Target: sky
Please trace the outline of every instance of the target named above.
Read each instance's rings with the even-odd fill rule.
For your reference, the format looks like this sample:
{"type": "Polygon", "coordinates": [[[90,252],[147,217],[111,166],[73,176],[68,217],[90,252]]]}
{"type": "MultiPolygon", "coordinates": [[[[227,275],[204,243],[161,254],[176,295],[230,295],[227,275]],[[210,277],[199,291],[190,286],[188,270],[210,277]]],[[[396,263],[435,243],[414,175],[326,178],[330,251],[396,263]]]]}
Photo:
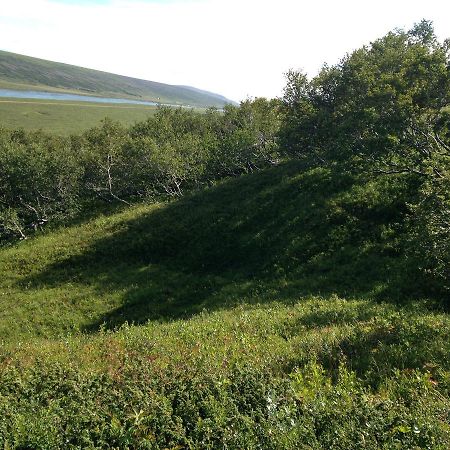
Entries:
{"type": "Polygon", "coordinates": [[[41,58],[169,84],[189,85],[221,94],[232,100],[240,101],[250,97],[276,97],[281,95],[285,82],[284,73],[291,69],[302,70],[313,77],[324,63],[334,64],[347,53],[366,44],[396,28],[410,29],[414,23],[424,18],[433,21],[436,33],[441,40],[450,37],[450,2],[445,0],[232,0],[0,0],[0,49],[41,58]]]}

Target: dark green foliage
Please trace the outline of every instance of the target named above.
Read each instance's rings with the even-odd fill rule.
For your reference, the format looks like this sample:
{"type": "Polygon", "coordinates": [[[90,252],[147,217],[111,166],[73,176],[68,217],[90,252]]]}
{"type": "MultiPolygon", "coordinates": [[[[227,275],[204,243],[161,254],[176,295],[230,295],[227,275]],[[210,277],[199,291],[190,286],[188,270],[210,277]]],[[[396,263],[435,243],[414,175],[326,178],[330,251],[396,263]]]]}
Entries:
{"type": "Polygon", "coordinates": [[[213,149],[213,153],[209,164],[208,171],[226,176],[247,173],[277,162],[278,158],[278,148],[276,139],[280,123],[279,104],[278,100],[267,100],[260,98],[255,100],[242,102],[239,108],[229,106],[225,107],[224,117],[219,126],[218,140],[217,144],[213,149]]]}
{"type": "Polygon", "coordinates": [[[85,133],[83,143],[79,154],[84,174],[82,187],[87,191],[86,196],[91,192],[101,198],[112,201],[116,200],[120,200],[120,197],[128,197],[134,193],[134,181],[131,165],[134,162],[134,158],[129,158],[124,145],[127,139],[127,132],[122,126],[109,120],[105,120],[100,127],[91,129],[85,133]]]}
{"type": "Polygon", "coordinates": [[[65,140],[47,136],[41,133],[26,134],[22,131],[9,132],[0,130],[0,236],[15,234],[25,238],[26,228],[37,228],[51,219],[57,219],[61,220],[74,213],[79,207],[79,186],[83,169],[80,165],[75,154],[65,140]]]}
{"type": "Polygon", "coordinates": [[[206,173],[206,165],[211,156],[212,148],[217,145],[221,116],[216,110],[210,110],[207,115],[197,114],[187,110],[167,108],[160,108],[154,118],[142,123],[136,124],[131,131],[132,140],[129,144],[130,152],[134,148],[144,152],[147,162],[139,165],[147,168],[146,176],[151,175],[153,179],[148,185],[156,192],[162,192],[171,196],[181,196],[186,187],[191,188],[199,185],[207,175],[214,179],[220,176],[216,173],[206,173]]]}
{"type": "Polygon", "coordinates": [[[433,179],[423,184],[419,193],[419,200],[412,206],[413,214],[410,225],[409,246],[409,253],[416,263],[430,278],[435,289],[443,290],[447,295],[450,291],[450,173],[447,169],[445,177],[433,179]]]}
{"type": "Polygon", "coordinates": [[[308,156],[317,153],[327,162],[340,161],[348,166],[352,163],[364,166],[360,169],[381,172],[431,174],[440,167],[439,154],[446,150],[446,127],[441,119],[443,108],[450,103],[449,45],[436,42],[430,23],[422,22],[409,32],[393,32],[345,57],[337,66],[325,66],[318,76],[309,81],[301,74],[290,72],[284,98],[285,122],[282,133],[287,147],[291,153],[308,156]]]}
{"type": "Polygon", "coordinates": [[[419,254],[421,261],[416,264],[433,277],[435,285],[447,284],[449,255],[448,242],[449,224],[448,217],[450,209],[448,198],[450,155],[449,113],[447,107],[450,103],[450,42],[439,43],[429,22],[423,21],[407,32],[398,30],[348,55],[337,65],[324,67],[318,76],[309,81],[302,73],[289,72],[283,105],[284,117],[280,135],[283,147],[288,154],[303,158],[311,165],[330,166],[340,173],[350,172],[366,180],[376,177],[390,178],[403,173],[410,189],[403,191],[399,203],[409,207],[412,227],[409,234],[409,257],[419,254]]]}
{"type": "Polygon", "coordinates": [[[37,223],[56,221],[60,223],[76,211],[90,206],[97,200],[128,203],[137,199],[152,198],[159,195],[181,196],[186,189],[191,190],[230,175],[236,175],[272,164],[278,159],[275,138],[278,127],[276,102],[259,99],[245,102],[239,107],[227,106],[224,113],[214,110],[202,114],[187,110],[162,107],[146,121],[127,128],[106,118],[99,127],[93,128],[82,135],[65,138],[38,133],[27,133],[22,130],[14,131],[0,130],[0,240],[15,235],[24,239],[29,233],[27,229],[33,220],[37,223]]]}

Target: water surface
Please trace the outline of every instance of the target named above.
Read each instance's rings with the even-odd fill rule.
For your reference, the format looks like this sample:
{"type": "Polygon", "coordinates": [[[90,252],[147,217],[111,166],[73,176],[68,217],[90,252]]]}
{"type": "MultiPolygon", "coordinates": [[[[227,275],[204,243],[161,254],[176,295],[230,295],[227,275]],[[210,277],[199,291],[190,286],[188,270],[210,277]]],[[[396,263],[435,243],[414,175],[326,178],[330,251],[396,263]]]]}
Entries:
{"type": "Polygon", "coordinates": [[[0,89],[0,98],[36,99],[47,100],[63,100],[87,102],[104,103],[129,104],[133,104],[155,106],[159,103],[148,101],[141,101],[128,99],[112,98],[99,97],[82,95],[61,93],[57,93],[40,91],[24,90],[0,89]]]}

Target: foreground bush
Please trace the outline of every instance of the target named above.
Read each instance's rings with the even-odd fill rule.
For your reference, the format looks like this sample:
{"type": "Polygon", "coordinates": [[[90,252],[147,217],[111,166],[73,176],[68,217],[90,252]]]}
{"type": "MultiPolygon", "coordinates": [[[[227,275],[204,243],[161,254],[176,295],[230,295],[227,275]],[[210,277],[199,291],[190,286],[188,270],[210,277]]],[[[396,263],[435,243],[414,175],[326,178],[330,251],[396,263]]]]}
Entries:
{"type": "Polygon", "coordinates": [[[394,448],[447,449],[450,443],[449,413],[450,371],[449,350],[450,324],[446,315],[428,313],[422,307],[403,309],[363,302],[348,302],[332,298],[325,300],[311,299],[292,306],[242,307],[226,312],[203,314],[189,322],[180,321],[169,324],[149,324],[143,328],[125,326],[120,331],[58,342],[47,342],[4,348],[0,373],[0,444],[5,448],[128,448],[157,449],[171,448],[290,449],[390,449],[394,448]]]}

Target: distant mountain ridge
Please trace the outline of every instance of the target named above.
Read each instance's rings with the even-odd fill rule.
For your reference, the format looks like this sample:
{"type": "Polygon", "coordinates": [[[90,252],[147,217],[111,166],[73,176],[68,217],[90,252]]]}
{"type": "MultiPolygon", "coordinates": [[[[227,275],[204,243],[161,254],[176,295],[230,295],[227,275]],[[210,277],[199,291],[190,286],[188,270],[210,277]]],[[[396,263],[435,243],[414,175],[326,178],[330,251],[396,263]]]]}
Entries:
{"type": "Polygon", "coordinates": [[[200,107],[222,107],[228,103],[235,103],[221,95],[188,86],[171,85],[153,81],[139,79],[62,63],[45,60],[0,50],[0,88],[44,90],[56,92],[67,92],[105,97],[116,97],[183,105],[188,105],[200,107]]]}
{"type": "Polygon", "coordinates": [[[213,96],[213,97],[218,99],[220,101],[227,103],[231,103],[235,104],[236,102],[230,100],[223,96],[219,94],[217,94],[207,91],[197,88],[190,86],[181,85],[177,87],[179,87],[184,89],[188,89],[192,91],[200,94],[213,96]]]}

